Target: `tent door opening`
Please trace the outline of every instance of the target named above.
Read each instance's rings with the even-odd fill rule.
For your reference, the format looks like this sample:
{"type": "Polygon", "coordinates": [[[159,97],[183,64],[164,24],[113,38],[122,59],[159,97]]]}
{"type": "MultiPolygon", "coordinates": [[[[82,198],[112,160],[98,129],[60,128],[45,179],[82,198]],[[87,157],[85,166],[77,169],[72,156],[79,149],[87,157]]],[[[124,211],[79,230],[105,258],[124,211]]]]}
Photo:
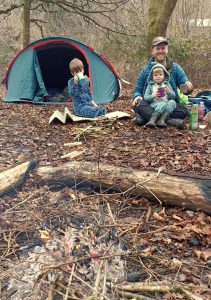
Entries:
{"type": "Polygon", "coordinates": [[[48,92],[53,92],[58,93],[62,92],[67,85],[68,81],[72,76],[69,69],[69,65],[70,61],[74,58],[78,58],[83,62],[84,66],[84,73],[89,77],[89,69],[87,61],[85,57],[81,51],[75,47],[70,45],[69,43],[49,43],[45,45],[36,45],[35,49],[40,67],[43,81],[48,92]]]}

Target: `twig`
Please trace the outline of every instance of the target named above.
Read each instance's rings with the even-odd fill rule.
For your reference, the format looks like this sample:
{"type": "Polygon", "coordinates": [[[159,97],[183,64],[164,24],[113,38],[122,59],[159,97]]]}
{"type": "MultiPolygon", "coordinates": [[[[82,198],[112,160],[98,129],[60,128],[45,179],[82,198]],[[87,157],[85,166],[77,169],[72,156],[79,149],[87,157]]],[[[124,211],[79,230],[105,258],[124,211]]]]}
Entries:
{"type": "MultiPolygon", "coordinates": [[[[73,276],[74,277],[82,282],[86,285],[93,290],[94,288],[82,279],[76,275],[74,273],[73,276]]],[[[103,297],[107,300],[111,300],[106,296],[103,297]]],[[[99,294],[101,293],[96,292],[99,294]]]]}
{"type": "Polygon", "coordinates": [[[100,283],[101,275],[102,271],[102,267],[104,263],[103,259],[100,263],[100,265],[99,265],[96,277],[94,288],[91,296],[86,298],[88,299],[86,300],[98,300],[98,294],[99,294],[98,290],[100,283]]]}
{"type": "Polygon", "coordinates": [[[153,298],[150,298],[145,296],[139,295],[134,293],[121,291],[117,289],[115,289],[115,293],[116,291],[117,293],[125,298],[131,299],[142,300],[153,300],[153,298]]]}
{"type": "Polygon", "coordinates": [[[181,292],[185,295],[186,295],[188,300],[203,300],[203,298],[193,295],[192,293],[188,291],[184,288],[181,288],[181,292]]]}
{"type": "Polygon", "coordinates": [[[189,221],[183,221],[179,223],[175,224],[169,225],[164,226],[156,230],[148,232],[142,232],[141,235],[147,235],[156,233],[160,231],[164,231],[165,229],[173,227],[182,225],[183,224],[189,223],[191,221],[187,220],[189,221]]]}
{"type": "Polygon", "coordinates": [[[150,206],[148,206],[148,209],[146,215],[146,222],[148,223],[149,220],[152,213],[152,207],[150,206]]]}
{"type": "Polygon", "coordinates": [[[64,143],[64,146],[73,147],[80,145],[82,145],[82,142],[71,142],[69,143],[64,143]]]}
{"type": "Polygon", "coordinates": [[[163,292],[161,293],[170,292],[179,292],[183,294],[187,297],[188,300],[204,300],[200,297],[196,296],[187,290],[189,287],[177,284],[168,284],[165,282],[159,282],[159,284],[156,282],[152,282],[147,284],[143,283],[136,283],[128,285],[118,285],[114,287],[118,290],[120,290],[126,292],[163,292]]]}
{"type": "Polygon", "coordinates": [[[137,234],[139,233],[142,222],[141,222],[143,218],[143,216],[142,214],[139,220],[138,225],[137,225],[135,233],[132,240],[132,244],[134,245],[137,239],[137,234]]]}
{"type": "Polygon", "coordinates": [[[67,287],[65,295],[64,300],[68,300],[68,296],[70,288],[71,282],[72,282],[73,274],[73,273],[75,269],[75,264],[76,266],[75,262],[72,266],[72,270],[70,275],[67,287]]]}
{"type": "Polygon", "coordinates": [[[108,209],[108,213],[113,222],[113,225],[116,225],[117,223],[114,217],[109,204],[107,200],[106,202],[107,208],[108,209]]]}
{"type": "Polygon", "coordinates": [[[159,176],[162,169],[161,167],[160,167],[156,175],[151,177],[152,178],[150,178],[138,183],[133,186],[129,188],[125,191],[124,190],[123,195],[129,192],[129,191],[134,189],[138,187],[138,186],[142,186],[144,188],[154,196],[157,201],[158,201],[161,206],[162,206],[162,203],[160,199],[148,188],[143,184],[157,178],[159,176]]]}
{"type": "Polygon", "coordinates": [[[37,193],[39,192],[37,190],[35,191],[31,194],[25,199],[18,203],[12,207],[6,210],[4,213],[6,213],[12,210],[22,204],[26,202],[33,196],[37,193]]]}
{"type": "Polygon", "coordinates": [[[84,129],[77,135],[76,136],[74,139],[75,141],[77,139],[88,130],[93,127],[92,126],[91,124],[90,126],[89,126],[84,129]]]}
{"type": "Polygon", "coordinates": [[[102,297],[101,295],[100,300],[103,300],[106,292],[106,286],[107,272],[107,260],[105,261],[104,270],[104,279],[103,284],[102,297]]]}

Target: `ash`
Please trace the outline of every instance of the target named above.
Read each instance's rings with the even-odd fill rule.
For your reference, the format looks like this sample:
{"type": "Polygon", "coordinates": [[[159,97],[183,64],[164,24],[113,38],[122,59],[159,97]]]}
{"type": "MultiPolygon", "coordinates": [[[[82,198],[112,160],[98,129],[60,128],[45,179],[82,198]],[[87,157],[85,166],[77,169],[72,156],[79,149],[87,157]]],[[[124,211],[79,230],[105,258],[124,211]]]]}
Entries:
{"type": "Polygon", "coordinates": [[[87,227],[82,224],[77,229],[74,224],[70,224],[64,231],[60,230],[51,231],[49,230],[44,230],[40,232],[42,241],[42,246],[35,246],[32,250],[21,256],[16,265],[12,265],[13,273],[9,281],[8,291],[11,300],[29,300],[48,299],[50,291],[54,295],[51,299],[63,299],[71,283],[72,297],[84,298],[92,293],[98,273],[99,281],[98,293],[105,292],[105,282],[116,282],[125,275],[125,258],[128,252],[127,243],[118,237],[118,230],[114,227],[107,228],[107,230],[96,228],[92,225],[87,227]]]}

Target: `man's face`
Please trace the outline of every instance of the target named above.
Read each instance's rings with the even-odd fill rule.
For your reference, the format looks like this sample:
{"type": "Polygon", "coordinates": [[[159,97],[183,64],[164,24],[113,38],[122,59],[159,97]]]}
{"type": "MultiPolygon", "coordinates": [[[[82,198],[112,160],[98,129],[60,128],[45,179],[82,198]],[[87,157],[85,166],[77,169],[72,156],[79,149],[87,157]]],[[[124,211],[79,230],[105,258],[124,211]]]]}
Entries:
{"type": "Polygon", "coordinates": [[[156,60],[158,62],[163,62],[165,59],[167,55],[168,51],[168,45],[164,44],[166,43],[162,43],[152,47],[152,55],[156,60]]]}

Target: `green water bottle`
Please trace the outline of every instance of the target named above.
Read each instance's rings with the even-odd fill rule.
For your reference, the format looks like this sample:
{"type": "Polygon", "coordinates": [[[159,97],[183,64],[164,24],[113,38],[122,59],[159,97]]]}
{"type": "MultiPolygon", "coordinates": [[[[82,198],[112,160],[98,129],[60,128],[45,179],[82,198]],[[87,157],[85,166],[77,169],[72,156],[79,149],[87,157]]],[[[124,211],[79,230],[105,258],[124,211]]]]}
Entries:
{"type": "Polygon", "coordinates": [[[193,104],[191,109],[190,116],[190,129],[192,130],[196,130],[198,127],[198,104],[193,104]]]}

